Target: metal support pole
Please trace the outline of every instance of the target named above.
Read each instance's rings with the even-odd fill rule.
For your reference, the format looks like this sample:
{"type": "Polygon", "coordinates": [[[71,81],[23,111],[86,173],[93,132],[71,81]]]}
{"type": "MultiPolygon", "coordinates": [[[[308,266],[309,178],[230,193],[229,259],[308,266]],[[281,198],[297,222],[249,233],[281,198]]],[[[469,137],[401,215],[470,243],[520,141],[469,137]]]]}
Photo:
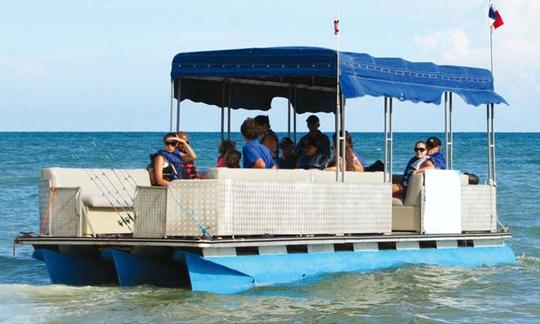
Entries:
{"type": "Polygon", "coordinates": [[[336,172],[335,177],[336,175],[336,182],[340,181],[339,180],[341,151],[341,110],[339,96],[339,85],[337,88],[336,102],[335,123],[335,154],[336,172]]]}
{"type": "Polygon", "coordinates": [[[223,83],[222,88],[222,94],[221,113],[221,135],[220,137],[223,142],[224,138],[224,118],[225,96],[225,83],[223,83]]]}
{"type": "Polygon", "coordinates": [[[171,84],[170,103],[170,126],[169,131],[172,132],[173,128],[173,123],[174,97],[174,80],[175,79],[171,80],[171,84]]]}
{"type": "Polygon", "coordinates": [[[296,112],[297,102],[297,91],[295,87],[294,91],[294,95],[293,111],[293,120],[294,142],[295,147],[297,144],[297,116],[296,112]]]}
{"type": "Polygon", "coordinates": [[[288,103],[287,112],[288,132],[288,136],[290,139],[291,135],[291,90],[289,87],[288,96],[288,103]]]}
{"type": "Polygon", "coordinates": [[[387,122],[388,124],[388,117],[387,119],[388,111],[388,97],[384,97],[384,181],[388,183],[388,130],[387,132],[388,127],[387,122]]]}
{"type": "Polygon", "coordinates": [[[494,107],[494,103],[492,103],[491,106],[491,120],[492,140],[492,175],[494,184],[496,185],[496,143],[495,145],[496,138],[494,126],[494,111],[495,113],[494,107]]]}
{"type": "Polygon", "coordinates": [[[231,138],[231,113],[232,95],[232,85],[233,84],[229,83],[229,92],[227,116],[227,139],[230,140],[231,138]]]}
{"type": "Polygon", "coordinates": [[[447,143],[448,157],[447,161],[448,165],[448,169],[453,170],[453,100],[453,96],[452,92],[449,92],[449,125],[448,123],[449,129],[449,139],[447,143]]]}
{"type": "Polygon", "coordinates": [[[489,104],[486,106],[487,112],[487,118],[488,152],[488,180],[486,184],[496,186],[495,167],[495,143],[494,120],[494,104],[489,104]]]}
{"type": "Polygon", "coordinates": [[[448,164],[449,158],[449,148],[448,123],[448,92],[444,92],[444,122],[445,142],[445,158],[448,164]]]}
{"type": "Polygon", "coordinates": [[[392,123],[393,105],[393,98],[389,98],[389,150],[389,180],[390,184],[392,182],[393,170],[393,127],[392,123]]]}
{"type": "Polygon", "coordinates": [[[178,79],[178,86],[177,105],[177,111],[176,130],[177,132],[180,131],[180,117],[181,99],[181,79],[178,79]]]}
{"type": "Polygon", "coordinates": [[[339,99],[340,97],[341,117],[341,126],[340,124],[341,132],[341,139],[340,143],[341,147],[341,151],[343,156],[343,167],[341,175],[341,181],[345,183],[345,172],[347,169],[346,152],[347,154],[346,147],[347,146],[346,139],[346,117],[345,104],[344,99],[341,93],[340,94],[339,99]]]}
{"type": "Polygon", "coordinates": [[[385,178],[385,182],[392,182],[393,168],[393,142],[392,121],[393,103],[392,98],[385,97],[384,106],[384,121],[385,147],[384,158],[385,178]]]}

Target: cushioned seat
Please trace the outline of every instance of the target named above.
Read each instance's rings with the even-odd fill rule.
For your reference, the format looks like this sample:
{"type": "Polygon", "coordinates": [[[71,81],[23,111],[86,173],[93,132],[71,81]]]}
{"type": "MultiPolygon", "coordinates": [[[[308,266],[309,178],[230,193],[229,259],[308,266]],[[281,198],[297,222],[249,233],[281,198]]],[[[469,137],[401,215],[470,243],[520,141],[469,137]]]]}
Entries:
{"type": "Polygon", "coordinates": [[[95,207],[132,207],[136,186],[150,186],[149,173],[144,169],[90,169],[68,168],[44,168],[42,171],[41,179],[48,179],[51,187],[79,187],[81,199],[86,206],[95,207]]]}

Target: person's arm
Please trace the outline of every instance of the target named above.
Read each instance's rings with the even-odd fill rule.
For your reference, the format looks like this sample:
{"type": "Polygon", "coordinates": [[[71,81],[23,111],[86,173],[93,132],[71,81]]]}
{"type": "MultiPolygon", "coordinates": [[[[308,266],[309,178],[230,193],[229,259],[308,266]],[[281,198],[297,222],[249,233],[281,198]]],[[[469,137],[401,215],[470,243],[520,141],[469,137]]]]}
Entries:
{"type": "Polygon", "coordinates": [[[171,182],[166,180],[163,178],[163,173],[164,157],[160,155],[159,155],[154,158],[154,169],[155,181],[157,185],[162,186],[168,186],[171,182]]]}
{"type": "Polygon", "coordinates": [[[413,172],[413,174],[420,174],[425,172],[426,170],[431,169],[435,169],[435,167],[432,161],[431,160],[427,160],[427,161],[423,163],[421,167],[413,172]]]}
{"type": "Polygon", "coordinates": [[[185,162],[189,162],[193,161],[197,158],[196,154],[189,144],[186,142],[180,139],[178,139],[179,143],[184,145],[184,148],[186,152],[181,152],[180,155],[183,161],[185,162]]]}
{"type": "Polygon", "coordinates": [[[364,169],[362,165],[358,159],[354,159],[354,165],[353,165],[355,173],[356,172],[364,172],[364,169]]]}
{"type": "Polygon", "coordinates": [[[252,167],[253,168],[261,169],[265,169],[266,167],[266,165],[263,159],[257,159],[254,163],[252,167]]]}

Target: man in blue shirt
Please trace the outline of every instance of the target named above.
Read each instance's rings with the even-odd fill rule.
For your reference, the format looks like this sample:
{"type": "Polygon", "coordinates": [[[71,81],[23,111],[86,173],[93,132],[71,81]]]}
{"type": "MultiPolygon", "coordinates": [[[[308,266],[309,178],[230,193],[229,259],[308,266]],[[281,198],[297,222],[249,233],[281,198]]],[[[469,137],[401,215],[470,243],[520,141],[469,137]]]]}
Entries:
{"type": "Polygon", "coordinates": [[[427,138],[426,147],[428,151],[428,160],[422,164],[420,168],[413,173],[422,173],[428,169],[446,169],[446,164],[445,157],[440,153],[441,143],[440,139],[434,136],[427,138]]]}
{"type": "Polygon", "coordinates": [[[248,117],[241,126],[241,132],[246,142],[242,149],[243,163],[243,168],[265,168],[269,169],[274,167],[274,162],[270,150],[264,145],[259,142],[257,138],[258,134],[256,124],[254,119],[248,117]]]}

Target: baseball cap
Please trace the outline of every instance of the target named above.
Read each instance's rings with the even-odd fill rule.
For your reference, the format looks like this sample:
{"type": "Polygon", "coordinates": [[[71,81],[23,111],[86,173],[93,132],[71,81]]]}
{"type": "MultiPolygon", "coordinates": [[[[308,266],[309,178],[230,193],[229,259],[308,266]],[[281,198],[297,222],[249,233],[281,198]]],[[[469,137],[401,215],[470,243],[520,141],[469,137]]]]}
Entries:
{"type": "Polygon", "coordinates": [[[429,148],[433,148],[439,146],[441,146],[441,142],[439,138],[435,136],[431,136],[433,137],[429,137],[426,141],[426,146],[429,148]]]}

